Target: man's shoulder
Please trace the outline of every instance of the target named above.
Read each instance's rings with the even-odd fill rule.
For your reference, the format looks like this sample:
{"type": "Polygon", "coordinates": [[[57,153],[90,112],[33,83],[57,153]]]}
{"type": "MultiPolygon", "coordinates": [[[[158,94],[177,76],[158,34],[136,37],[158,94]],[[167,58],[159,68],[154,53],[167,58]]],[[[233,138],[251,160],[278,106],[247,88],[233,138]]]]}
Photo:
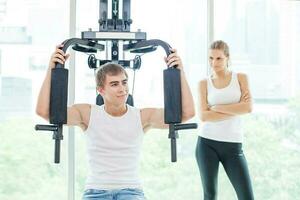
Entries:
{"type": "Polygon", "coordinates": [[[75,109],[78,112],[84,117],[89,117],[91,112],[92,106],[93,106],[95,105],[87,104],[73,104],[71,107],[71,109],[75,109]]]}
{"type": "Polygon", "coordinates": [[[162,108],[157,108],[149,107],[147,108],[142,108],[140,109],[141,117],[145,119],[149,119],[150,117],[156,113],[161,111],[162,110],[164,109],[162,108]]]}
{"type": "Polygon", "coordinates": [[[139,109],[141,113],[146,113],[144,114],[149,113],[150,113],[154,111],[160,109],[158,108],[153,108],[150,107],[146,108],[139,108],[139,109]]]}
{"type": "Polygon", "coordinates": [[[73,104],[72,107],[73,107],[80,110],[81,111],[90,111],[92,106],[91,104],[81,103],[83,104],[73,104]]]}

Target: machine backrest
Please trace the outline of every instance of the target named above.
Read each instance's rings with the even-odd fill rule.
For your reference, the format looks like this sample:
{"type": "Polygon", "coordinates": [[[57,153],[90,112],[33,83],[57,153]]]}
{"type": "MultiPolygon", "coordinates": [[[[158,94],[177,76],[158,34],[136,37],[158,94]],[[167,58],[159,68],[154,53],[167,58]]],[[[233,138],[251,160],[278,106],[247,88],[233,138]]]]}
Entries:
{"type": "MultiPolygon", "coordinates": [[[[104,102],[102,97],[99,93],[96,99],[96,104],[100,106],[104,104],[104,102]]],[[[134,102],[133,98],[131,94],[129,94],[127,99],[126,103],[131,106],[134,106],[134,102]]]]}

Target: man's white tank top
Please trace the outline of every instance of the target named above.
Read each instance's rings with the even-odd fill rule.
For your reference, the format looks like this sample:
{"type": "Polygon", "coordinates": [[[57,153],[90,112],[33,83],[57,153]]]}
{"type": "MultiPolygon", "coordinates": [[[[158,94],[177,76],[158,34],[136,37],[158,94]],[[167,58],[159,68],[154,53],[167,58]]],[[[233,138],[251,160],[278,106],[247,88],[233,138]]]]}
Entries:
{"type": "MultiPolygon", "coordinates": [[[[214,140],[218,141],[231,142],[236,142],[241,143],[243,140],[243,135],[241,127],[241,121],[239,116],[235,116],[235,117],[228,119],[220,121],[210,122],[212,121],[203,122],[201,129],[200,136],[205,138],[214,140]]],[[[236,73],[232,72],[232,76],[229,85],[224,88],[220,89],[215,88],[212,81],[211,77],[207,77],[207,99],[209,106],[224,104],[232,104],[240,102],[241,95],[241,91],[237,75],[236,73]]]]}
{"type": "Polygon", "coordinates": [[[89,165],[89,173],[86,182],[85,189],[99,189],[106,190],[113,189],[136,188],[143,188],[138,174],[140,152],[144,133],[143,130],[139,109],[127,105],[127,111],[123,116],[117,117],[111,116],[105,111],[103,106],[92,105],[91,110],[89,124],[87,130],[85,131],[87,144],[87,154],[89,165]]]}

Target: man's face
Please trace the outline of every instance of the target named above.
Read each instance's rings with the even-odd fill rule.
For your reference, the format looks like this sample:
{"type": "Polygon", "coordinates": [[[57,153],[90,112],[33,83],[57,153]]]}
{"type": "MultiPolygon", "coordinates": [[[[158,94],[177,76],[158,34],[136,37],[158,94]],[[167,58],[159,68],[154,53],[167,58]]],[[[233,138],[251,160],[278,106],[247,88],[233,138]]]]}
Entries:
{"type": "Polygon", "coordinates": [[[103,87],[98,88],[98,92],[101,94],[105,101],[115,105],[121,105],[126,103],[128,95],[128,80],[125,74],[124,73],[120,73],[120,74],[112,76],[110,75],[106,75],[106,79],[103,87]]]}

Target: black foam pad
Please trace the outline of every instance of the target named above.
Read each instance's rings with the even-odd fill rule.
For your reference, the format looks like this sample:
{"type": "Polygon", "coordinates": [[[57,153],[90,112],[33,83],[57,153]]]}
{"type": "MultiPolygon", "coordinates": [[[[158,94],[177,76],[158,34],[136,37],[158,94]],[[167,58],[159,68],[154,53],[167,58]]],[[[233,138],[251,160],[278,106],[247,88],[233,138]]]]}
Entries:
{"type": "Polygon", "coordinates": [[[182,112],[181,91],[181,87],[180,70],[179,70],[175,68],[169,68],[164,70],[163,74],[164,86],[164,119],[166,124],[177,123],[181,123],[182,112]]]}
{"type": "MultiPolygon", "coordinates": [[[[96,104],[100,106],[104,104],[104,102],[103,98],[99,93],[96,98],[96,104]]],[[[131,106],[134,106],[134,103],[133,96],[130,94],[129,93],[126,103],[131,106]]]]}
{"type": "Polygon", "coordinates": [[[68,91],[68,70],[64,68],[53,68],[51,74],[51,80],[50,101],[50,123],[53,124],[66,124],[67,122],[67,111],[68,91]]]}

